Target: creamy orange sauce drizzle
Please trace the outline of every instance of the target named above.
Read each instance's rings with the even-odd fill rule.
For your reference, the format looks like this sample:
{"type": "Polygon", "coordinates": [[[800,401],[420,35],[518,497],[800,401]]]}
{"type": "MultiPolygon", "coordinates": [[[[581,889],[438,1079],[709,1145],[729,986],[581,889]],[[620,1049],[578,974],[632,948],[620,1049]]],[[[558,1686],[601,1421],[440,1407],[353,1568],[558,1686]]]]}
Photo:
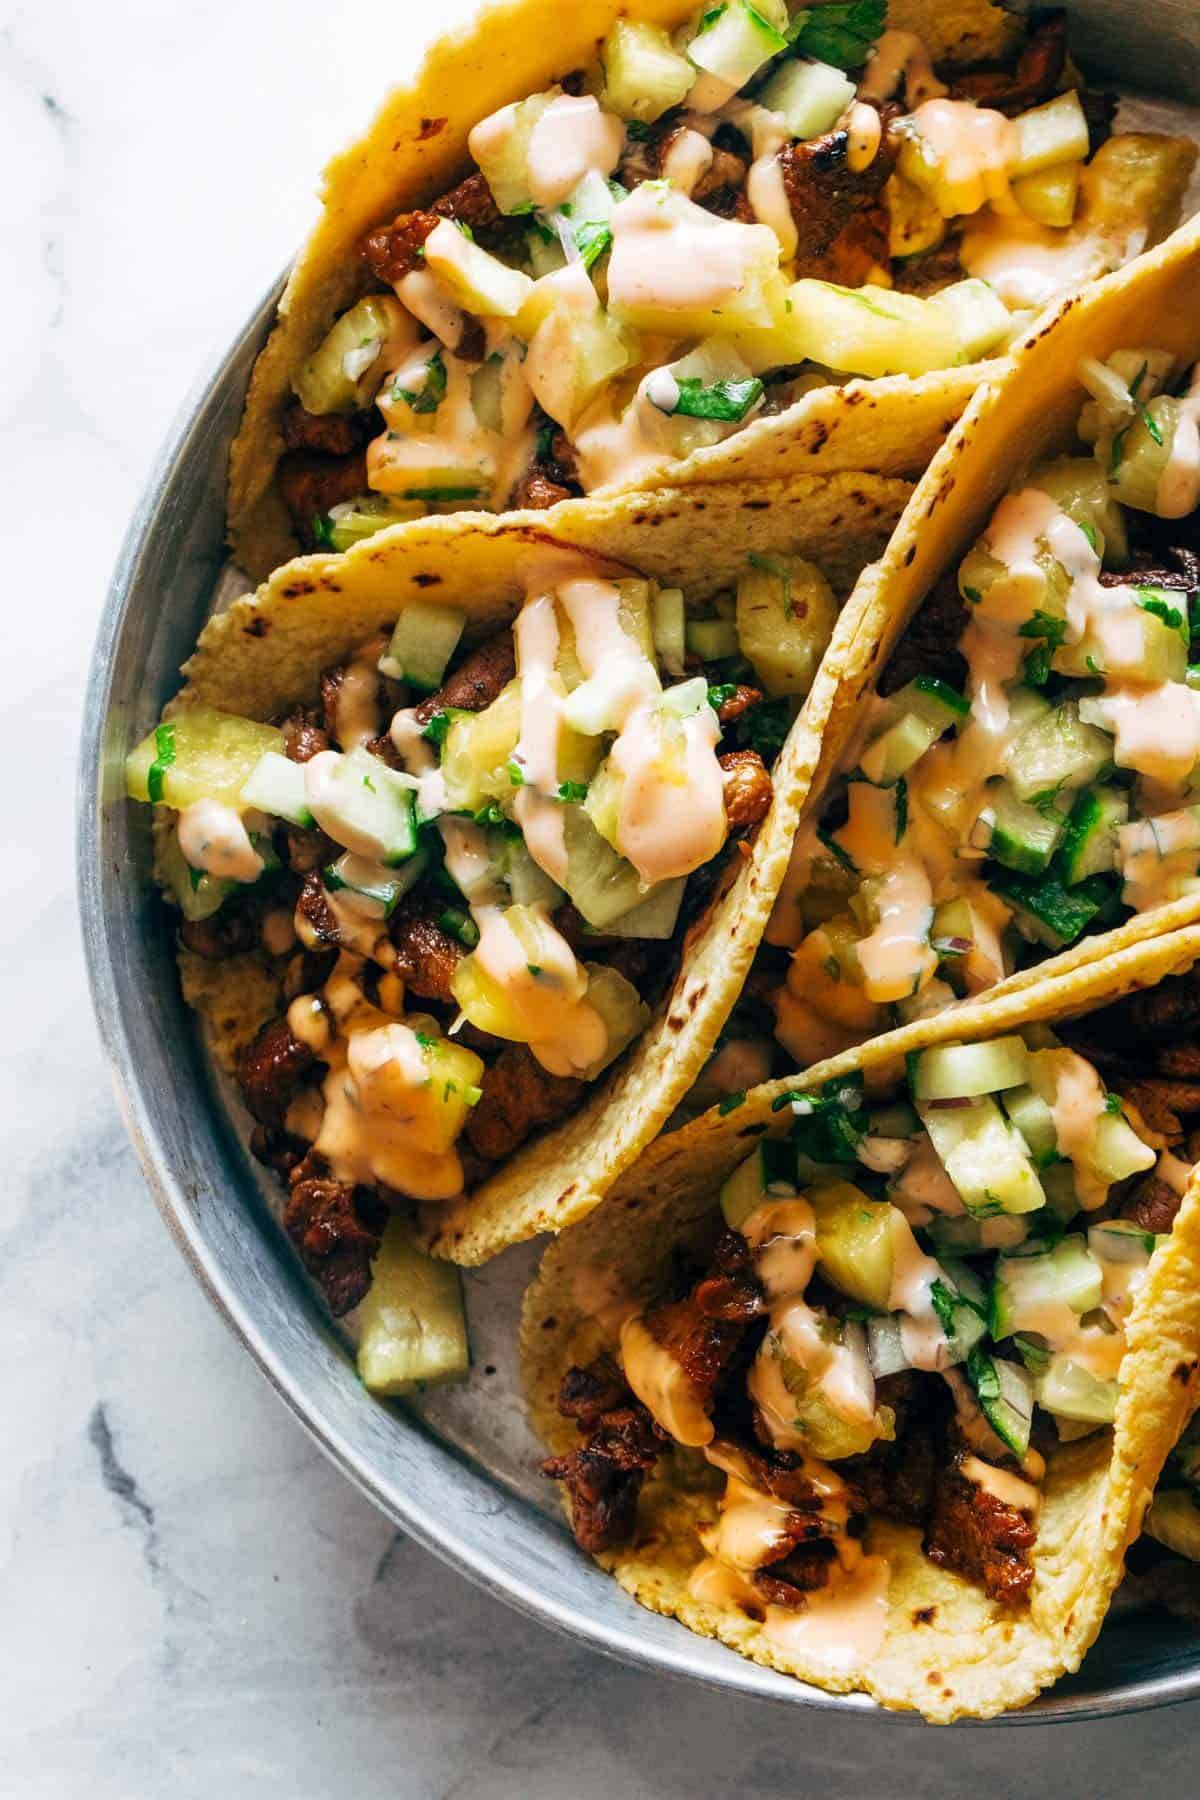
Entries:
{"type": "MultiPolygon", "coordinates": [[[[764,227],[717,219],[684,197],[641,186],[616,206],[612,216],[613,247],[607,276],[610,304],[627,308],[711,309],[733,301],[746,285],[750,269],[764,261],[764,227]]],[[[773,234],[765,239],[771,254],[779,255],[773,234]]]]}
{"type": "Polygon", "coordinates": [[[965,1478],[975,1483],[1000,1502],[1031,1515],[1036,1513],[1040,1502],[1040,1492],[1037,1486],[1006,1470],[998,1468],[976,1456],[972,1455],[965,1458],[961,1466],[961,1472],[965,1478]]]}
{"type": "Polygon", "coordinates": [[[949,91],[935,76],[927,47],[917,32],[891,28],[881,35],[869,57],[863,78],[858,83],[859,100],[878,103],[893,98],[904,83],[906,104],[912,109],[931,99],[943,96],[949,91]]]}
{"type": "Polygon", "coordinates": [[[625,1320],[620,1331],[620,1358],[629,1386],[667,1433],[679,1444],[700,1448],[713,1440],[714,1428],[679,1362],[655,1340],[639,1316],[625,1320]]]}
{"type": "Polygon", "coordinates": [[[219,878],[247,884],[255,883],[264,871],[264,861],[253,847],[244,819],[234,808],[205,797],[180,811],[177,828],[179,847],[187,863],[194,869],[205,871],[219,878]]]}

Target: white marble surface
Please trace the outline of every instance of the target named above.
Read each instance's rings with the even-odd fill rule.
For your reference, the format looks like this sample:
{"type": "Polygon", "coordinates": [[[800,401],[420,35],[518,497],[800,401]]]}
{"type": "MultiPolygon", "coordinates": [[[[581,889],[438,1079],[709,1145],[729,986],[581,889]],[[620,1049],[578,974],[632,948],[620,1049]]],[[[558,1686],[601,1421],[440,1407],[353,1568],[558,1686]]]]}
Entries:
{"type": "Polygon", "coordinates": [[[0,9],[0,399],[5,508],[6,693],[26,703],[0,707],[3,833],[13,873],[0,921],[8,1028],[0,1042],[4,1129],[0,1213],[0,1793],[8,1800],[123,1800],[436,1796],[787,1795],[817,1782],[828,1795],[961,1795],[966,1780],[990,1794],[1115,1795],[1148,1780],[1159,1796],[1194,1792],[1195,1707],[1083,1727],[940,1735],[881,1722],[779,1714],[636,1675],[600,1661],[507,1612],[399,1537],[312,1449],[207,1307],[155,1215],[123,1136],[90,1020],[74,920],[71,805],[79,697],[108,571],[150,458],[182,397],[282,263],[308,219],[314,170],[426,34],[468,10],[462,0],[339,0],[8,0],[0,9]]]}

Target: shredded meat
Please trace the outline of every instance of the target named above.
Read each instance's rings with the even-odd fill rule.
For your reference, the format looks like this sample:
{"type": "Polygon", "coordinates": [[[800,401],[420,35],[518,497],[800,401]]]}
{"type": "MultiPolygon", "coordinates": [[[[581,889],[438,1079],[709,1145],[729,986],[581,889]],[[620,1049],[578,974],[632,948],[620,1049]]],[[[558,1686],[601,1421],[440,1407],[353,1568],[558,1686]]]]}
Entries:
{"type": "Polygon", "coordinates": [[[390,224],[376,228],[365,237],[361,246],[361,254],[376,279],[392,286],[421,265],[423,245],[441,220],[435,211],[415,211],[398,215],[390,224]]]}
{"type": "Polygon", "coordinates": [[[298,763],[306,763],[316,755],[330,747],[329,735],[319,722],[317,709],[297,708],[282,721],[281,728],[283,734],[285,755],[291,760],[298,763]]]}
{"type": "Polygon", "coordinates": [[[591,1554],[631,1540],[635,1529],[638,1496],[647,1470],[654,1466],[665,1439],[646,1408],[635,1400],[613,1358],[604,1356],[588,1368],[569,1368],[560,1387],[559,1411],[576,1420],[587,1441],[577,1450],[542,1461],[541,1472],[545,1478],[562,1481],[570,1497],[572,1527],[578,1545],[591,1554]]]}
{"type": "Polygon", "coordinates": [[[476,712],[487,708],[515,676],[516,670],[514,645],[511,631],[504,631],[492,637],[469,654],[436,693],[421,701],[413,712],[419,724],[426,724],[437,712],[456,708],[476,712]]]}
{"type": "Polygon", "coordinates": [[[237,1061],[237,1077],[247,1108],[260,1124],[277,1130],[282,1127],[289,1106],[315,1066],[317,1060],[312,1048],[294,1036],[285,1018],[277,1018],[267,1023],[252,1042],[242,1050],[237,1061]]]}
{"type": "Polygon", "coordinates": [[[855,228],[847,248],[850,262],[860,264],[866,244],[871,246],[871,260],[887,263],[887,223],[879,197],[895,166],[897,150],[888,133],[888,126],[898,109],[883,107],[883,133],[878,153],[864,171],[851,171],[847,166],[849,135],[845,128],[832,130],[815,139],[793,143],[778,153],[790,210],[798,233],[797,273],[845,280],[847,271],[837,267],[835,248],[840,237],[854,224],[855,228]]]}
{"type": "Polygon", "coordinates": [[[372,1191],[331,1179],[318,1156],[311,1152],[293,1169],[283,1222],[307,1269],[320,1283],[334,1317],[340,1317],[362,1301],[371,1283],[371,1261],[379,1245],[388,1210],[372,1191]]]}
{"type": "Polygon", "coordinates": [[[1011,115],[1022,112],[1052,97],[1061,83],[1068,51],[1066,11],[1056,9],[1041,15],[1033,25],[1012,69],[997,68],[974,70],[954,77],[954,91],[957,96],[975,101],[979,105],[1011,115]]]}
{"type": "Polygon", "coordinates": [[[935,675],[961,690],[965,682],[966,664],[957,647],[968,617],[965,605],[958,592],[955,577],[952,572],[937,583],[901,636],[886,666],[878,686],[883,695],[891,695],[919,674],[935,675]]]}
{"type": "Polygon", "coordinates": [[[318,451],[335,456],[343,456],[360,449],[370,432],[370,413],[339,413],[313,414],[306,411],[298,399],[293,398],[286,407],[281,420],[281,430],[285,445],[290,450],[318,451]]]}
{"type": "Polygon", "coordinates": [[[490,250],[503,247],[514,237],[514,220],[501,212],[482,173],[478,171],[465,179],[435,202],[431,210],[437,216],[465,224],[480,243],[490,250]]]}
{"type": "Polygon", "coordinates": [[[207,961],[222,961],[254,949],[260,941],[260,922],[256,912],[245,907],[237,908],[223,907],[219,912],[205,919],[182,921],[179,930],[180,941],[186,948],[207,961]]]}
{"type": "Polygon", "coordinates": [[[490,1162],[500,1162],[512,1154],[536,1129],[564,1118],[576,1107],[583,1092],[583,1083],[572,1078],[555,1076],[543,1068],[524,1045],[509,1044],[486,1070],[481,1082],[482,1096],[470,1113],[465,1134],[475,1152],[490,1162]]]}
{"type": "Polygon", "coordinates": [[[762,702],[764,696],[761,690],[742,684],[737,684],[732,694],[726,698],[718,709],[718,720],[724,728],[742,717],[754,707],[762,702]]]}
{"type": "Polygon", "coordinates": [[[738,750],[719,755],[718,761],[725,774],[724,796],[728,822],[731,830],[747,828],[758,825],[770,809],[773,793],[771,776],[759,754],[751,750],[738,750]]]}
{"type": "Polygon", "coordinates": [[[1143,1230],[1157,1235],[1170,1233],[1182,1202],[1182,1196],[1152,1171],[1141,1179],[1121,1206],[1121,1216],[1135,1224],[1143,1230]]]}
{"type": "Polygon", "coordinates": [[[317,542],[315,525],[335,506],[353,499],[367,491],[366,454],[361,451],[345,456],[332,456],[310,451],[292,451],[283,457],[278,465],[277,479],[280,494],[292,518],[297,535],[306,548],[313,548],[317,542]]]}
{"type": "Polygon", "coordinates": [[[694,1289],[693,1300],[697,1311],[706,1318],[725,1323],[746,1324],[765,1311],[765,1300],[761,1286],[755,1275],[749,1247],[740,1233],[726,1229],[713,1249],[717,1272],[702,1279],[694,1289]]]}
{"type": "Polygon", "coordinates": [[[1034,1574],[1028,1557],[1036,1539],[1036,1524],[1026,1513],[1003,1502],[961,1473],[968,1452],[951,1436],[935,1471],[933,1506],[925,1538],[925,1552],[936,1566],[950,1569],[982,1584],[989,1598],[1009,1605],[1025,1601],[1034,1574]]]}
{"type": "Polygon", "coordinates": [[[397,952],[394,968],[410,993],[426,1000],[452,1004],[451,979],[465,952],[461,944],[438,926],[436,914],[440,910],[434,898],[413,896],[403,901],[389,923],[389,934],[397,952]]]}
{"type": "Polygon", "coordinates": [[[704,1277],[689,1294],[649,1309],[641,1319],[646,1330],[683,1370],[698,1404],[707,1411],[712,1407],[714,1395],[726,1367],[740,1350],[748,1325],[762,1310],[761,1291],[749,1273],[741,1277],[704,1277]]]}

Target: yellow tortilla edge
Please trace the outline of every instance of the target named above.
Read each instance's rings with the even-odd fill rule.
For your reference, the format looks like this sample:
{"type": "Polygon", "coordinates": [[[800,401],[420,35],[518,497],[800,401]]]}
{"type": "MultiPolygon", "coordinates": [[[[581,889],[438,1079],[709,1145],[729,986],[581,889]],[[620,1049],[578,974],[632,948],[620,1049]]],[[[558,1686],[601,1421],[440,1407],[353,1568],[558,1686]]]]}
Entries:
{"type": "MultiPolygon", "coordinates": [[[[980,1588],[927,1562],[916,1530],[875,1519],[866,1546],[890,1557],[889,1617],[881,1650],[863,1670],[839,1672],[782,1652],[744,1613],[696,1601],[687,1591],[687,1575],[700,1555],[695,1526],[712,1518],[713,1503],[672,1481],[670,1468],[648,1480],[639,1514],[640,1542],[597,1559],[636,1600],[768,1667],[830,1692],[864,1691],[886,1709],[916,1710],[932,1722],[991,1717],[1026,1704],[1079,1663],[1099,1632],[1168,1453],[1200,1396],[1200,1173],[1192,1179],[1169,1241],[1156,1252],[1131,1316],[1115,1427],[1052,1452],[1040,1515],[1030,1607],[1018,1613],[987,1600],[980,1588]]],[[[775,1085],[723,1117],[714,1113],[658,1144],[612,1190],[603,1207],[550,1245],[524,1303],[521,1328],[522,1364],[532,1424],[550,1448],[561,1453],[579,1440],[573,1426],[556,1412],[555,1395],[564,1369],[602,1348],[603,1334],[579,1301],[584,1272],[618,1271],[629,1294],[651,1292],[656,1271],[672,1247],[710,1217],[719,1184],[767,1129],[786,1129],[789,1117],[771,1112],[775,1085]]],[[[1190,967],[1200,956],[1200,925],[1139,945],[991,1005],[981,1004],[952,1036],[968,1041],[1091,1008],[1190,967]]],[[[908,1028],[860,1048],[857,1067],[885,1063],[919,1045],[908,1028]]],[[[950,1035],[939,1020],[923,1022],[920,1042],[937,1042],[950,1035]]],[[[823,1066],[797,1079],[796,1086],[818,1085],[823,1066]]]]}

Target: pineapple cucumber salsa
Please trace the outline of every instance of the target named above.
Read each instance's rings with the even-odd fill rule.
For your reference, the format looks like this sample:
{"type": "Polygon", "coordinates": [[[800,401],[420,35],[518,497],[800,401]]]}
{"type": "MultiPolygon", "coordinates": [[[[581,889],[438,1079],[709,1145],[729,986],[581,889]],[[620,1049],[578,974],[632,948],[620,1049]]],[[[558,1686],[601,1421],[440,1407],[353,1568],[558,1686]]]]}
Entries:
{"type": "Polygon", "coordinates": [[[689,611],[679,590],[580,575],[529,593],[512,631],[463,654],[464,614],[448,607],[412,602],[393,631],[323,680],[324,731],[297,714],[279,728],[197,706],[180,708],[129,755],[128,793],[170,809],[158,866],[184,918],[183,941],[212,956],[261,941],[234,928],[258,920],[269,952],[339,953],[314,992],[309,958],[289,974],[285,1048],[311,1075],[300,1091],[262,1101],[251,1058],[242,1083],[255,1116],[314,1153],[337,1182],[383,1186],[422,1202],[453,1198],[468,1184],[458,1139],[467,1130],[472,1178],[480,1178],[537,1126],[561,1117],[640,1032],[673,964],[684,923],[708,903],[712,876],[684,904],[688,877],[716,863],[731,833],[754,829],[771,805],[771,761],[831,632],[837,601],[817,569],[790,556],[749,567],[737,590],[689,611]],[[495,1042],[525,1049],[495,1077],[495,1042]],[[434,1004],[410,1011],[405,993],[434,1004]],[[476,1107],[489,1124],[471,1128],[476,1107]]]}
{"type": "Polygon", "coordinates": [[[766,940],[794,952],[777,1004],[777,1037],[802,1068],[887,1026],[938,1011],[958,996],[983,992],[1025,962],[1127,917],[1200,891],[1200,682],[1189,660],[1192,624],[1187,570],[1139,573],[1130,564],[1129,533],[1146,531],[1145,515],[1175,521],[1193,515],[1200,499],[1200,385],[1178,378],[1169,355],[1150,349],[1120,352],[1079,372],[1090,395],[1078,428],[1093,453],[1042,464],[1003,501],[957,575],[968,622],[958,641],[967,691],[930,672],[873,704],[855,767],[818,826],[801,835],[766,940]]]}
{"type": "Polygon", "coordinates": [[[985,1043],[945,1045],[909,1057],[904,1097],[869,1104],[860,1078],[848,1078],[816,1094],[787,1095],[796,1122],[786,1141],[764,1141],[721,1189],[724,1221],[757,1248],[771,1319],[748,1384],[774,1444],[836,1461],[896,1435],[892,1411],[877,1402],[875,1383],[907,1369],[942,1374],[950,1384],[968,1443],[985,1462],[1014,1459],[1034,1482],[1042,1463],[1031,1443],[1038,1408],[1053,1418],[1059,1437],[1073,1438],[1114,1419],[1126,1320],[1157,1243],[1150,1233],[1112,1214],[1123,1182],[1154,1167],[1157,1158],[1086,1061],[1041,1027],[985,1043]]]}
{"type": "Polygon", "coordinates": [[[426,211],[407,213],[367,235],[362,255],[379,285],[339,318],[294,379],[296,401],[283,435],[302,455],[280,467],[281,490],[304,538],[340,550],[390,522],[438,509],[548,505],[568,494],[639,483],[667,461],[716,444],[835,374],[917,374],[985,357],[1003,345],[1026,310],[1126,259],[1165,230],[1176,213],[1195,149],[1172,139],[1122,136],[1094,146],[1058,16],[1035,27],[1024,49],[1038,74],[937,77],[917,36],[885,29],[885,0],[846,0],[794,12],[781,0],[718,0],[676,32],[621,18],[592,65],[568,83],[509,104],[476,125],[468,140],[477,171],[426,211]],[[342,451],[314,470],[312,451],[342,451]]]}

